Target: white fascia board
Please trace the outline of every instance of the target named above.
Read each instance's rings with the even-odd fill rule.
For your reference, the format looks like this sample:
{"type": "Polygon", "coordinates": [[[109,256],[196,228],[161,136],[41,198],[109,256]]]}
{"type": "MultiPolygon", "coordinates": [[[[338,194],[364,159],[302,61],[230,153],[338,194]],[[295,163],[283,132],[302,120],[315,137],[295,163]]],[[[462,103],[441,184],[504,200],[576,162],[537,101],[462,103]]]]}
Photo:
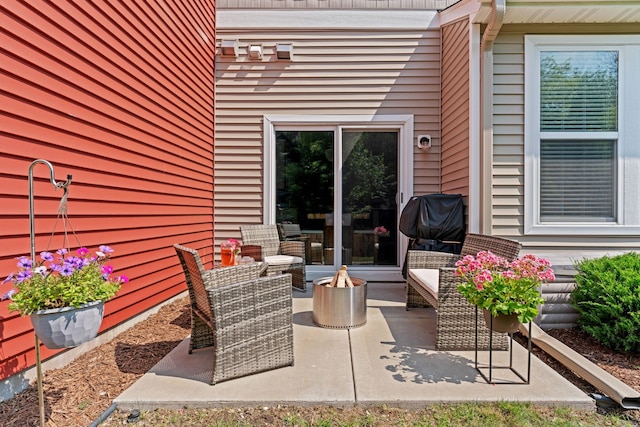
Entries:
{"type": "Polygon", "coordinates": [[[409,30],[413,29],[422,30],[429,28],[438,28],[437,11],[407,10],[320,10],[316,9],[294,10],[259,10],[253,9],[235,10],[217,10],[216,30],[249,29],[311,29],[334,30],[363,29],[390,30],[398,29],[409,30]]]}
{"type": "Polygon", "coordinates": [[[480,13],[481,10],[485,10],[483,14],[490,14],[491,10],[491,1],[488,6],[483,4],[483,2],[479,0],[469,0],[465,1],[462,1],[446,9],[439,13],[439,19],[440,25],[445,25],[467,17],[471,17],[472,22],[476,22],[477,17],[480,13]]]}

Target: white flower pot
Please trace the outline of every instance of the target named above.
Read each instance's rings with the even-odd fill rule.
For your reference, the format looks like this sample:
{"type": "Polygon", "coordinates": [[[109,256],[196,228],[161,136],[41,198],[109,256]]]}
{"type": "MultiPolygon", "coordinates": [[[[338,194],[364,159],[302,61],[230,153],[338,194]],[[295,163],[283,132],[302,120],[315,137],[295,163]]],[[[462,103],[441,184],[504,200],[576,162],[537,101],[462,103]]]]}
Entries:
{"type": "Polygon", "coordinates": [[[104,307],[103,301],[95,301],[78,307],[68,307],[57,309],[40,310],[33,312],[30,316],[35,332],[38,337],[45,346],[51,349],[72,348],[95,338],[102,322],[104,307]]]}

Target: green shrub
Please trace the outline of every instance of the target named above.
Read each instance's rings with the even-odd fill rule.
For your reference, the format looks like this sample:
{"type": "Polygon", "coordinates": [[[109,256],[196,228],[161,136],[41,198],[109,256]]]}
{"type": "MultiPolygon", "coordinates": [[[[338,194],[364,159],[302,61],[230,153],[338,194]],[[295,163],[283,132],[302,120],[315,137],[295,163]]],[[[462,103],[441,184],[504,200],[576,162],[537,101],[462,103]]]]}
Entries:
{"type": "Polygon", "coordinates": [[[576,287],[571,295],[570,302],[580,314],[578,325],[581,329],[592,336],[601,343],[613,350],[625,352],[640,352],[640,254],[631,252],[613,257],[606,256],[595,259],[578,261],[574,264],[578,272],[576,276],[576,287]]]}

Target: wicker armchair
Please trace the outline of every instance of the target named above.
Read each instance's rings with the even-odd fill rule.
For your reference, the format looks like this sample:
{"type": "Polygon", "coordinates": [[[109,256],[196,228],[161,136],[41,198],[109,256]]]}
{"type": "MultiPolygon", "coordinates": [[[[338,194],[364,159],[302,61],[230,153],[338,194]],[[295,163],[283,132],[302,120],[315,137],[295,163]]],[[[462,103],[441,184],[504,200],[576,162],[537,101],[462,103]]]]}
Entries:
{"type": "MultiPolygon", "coordinates": [[[[407,265],[408,269],[406,303],[406,308],[432,306],[437,309],[437,348],[444,350],[467,350],[475,348],[475,335],[476,307],[468,302],[459,292],[457,287],[461,282],[460,278],[455,277],[455,261],[466,255],[475,255],[480,251],[489,251],[512,261],[518,256],[521,246],[518,242],[498,237],[476,234],[467,234],[460,255],[439,252],[410,250],[407,254],[407,265]]],[[[489,330],[483,322],[478,322],[478,348],[489,349],[489,330]]],[[[504,334],[493,334],[493,349],[506,349],[508,345],[508,336],[504,334]]]]}
{"type": "Polygon", "coordinates": [[[293,365],[293,338],[291,276],[287,274],[260,278],[261,263],[257,263],[209,270],[204,269],[198,254],[195,250],[176,244],[174,247],[184,271],[191,304],[191,333],[189,353],[196,349],[214,346],[212,384],[230,379],[287,366],[293,365]]]}
{"type": "Polygon", "coordinates": [[[305,247],[305,243],[301,241],[281,241],[279,237],[277,226],[275,225],[249,225],[240,227],[241,234],[243,243],[242,250],[243,255],[247,255],[252,257],[257,260],[263,261],[268,264],[267,271],[267,275],[277,274],[283,272],[292,274],[292,284],[295,289],[306,291],[305,247]]]}
{"type": "Polygon", "coordinates": [[[285,223],[281,223],[277,225],[280,236],[280,240],[288,241],[290,240],[297,241],[301,241],[305,243],[305,249],[306,263],[307,265],[315,263],[322,263],[323,247],[323,243],[320,241],[312,240],[309,235],[304,235],[301,230],[299,224],[285,223]]]}

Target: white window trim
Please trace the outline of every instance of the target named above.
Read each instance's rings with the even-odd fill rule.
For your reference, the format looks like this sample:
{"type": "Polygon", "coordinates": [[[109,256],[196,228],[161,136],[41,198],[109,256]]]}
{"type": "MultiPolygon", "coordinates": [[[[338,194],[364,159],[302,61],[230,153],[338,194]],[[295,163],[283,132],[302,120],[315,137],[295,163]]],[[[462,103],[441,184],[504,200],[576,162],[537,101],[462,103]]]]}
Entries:
{"type": "MultiPolygon", "coordinates": [[[[333,130],[336,139],[342,131],[357,128],[361,128],[370,130],[379,129],[395,130],[399,132],[399,148],[398,181],[399,196],[397,202],[399,214],[413,193],[413,157],[414,115],[264,115],[263,120],[264,144],[264,186],[263,190],[264,200],[263,223],[268,224],[274,224],[276,216],[275,195],[275,130],[333,130]]],[[[403,254],[408,244],[408,237],[401,235],[399,242],[403,254]]],[[[339,246],[340,242],[335,243],[339,246]]]]}
{"type": "Polygon", "coordinates": [[[636,77],[640,66],[640,36],[632,35],[600,35],[588,36],[530,35],[525,37],[525,127],[524,131],[525,177],[525,221],[524,234],[529,235],[619,235],[640,234],[640,144],[638,140],[640,133],[640,108],[636,100],[640,97],[640,80],[636,77]],[[620,50],[619,73],[619,127],[617,136],[617,218],[615,223],[570,223],[542,223],[539,218],[539,145],[541,134],[539,127],[539,56],[540,50],[549,48],[566,50],[611,48],[620,50]]]}

